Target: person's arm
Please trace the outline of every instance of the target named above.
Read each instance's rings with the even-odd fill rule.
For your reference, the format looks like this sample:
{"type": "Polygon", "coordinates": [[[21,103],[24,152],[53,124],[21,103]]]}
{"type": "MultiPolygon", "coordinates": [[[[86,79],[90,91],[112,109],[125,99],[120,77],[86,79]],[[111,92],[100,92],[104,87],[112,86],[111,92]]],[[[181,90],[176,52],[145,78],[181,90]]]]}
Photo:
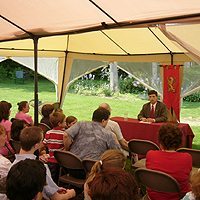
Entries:
{"type": "Polygon", "coordinates": [[[70,135],[66,132],[65,131],[63,138],[64,148],[67,152],[69,150],[71,145],[73,141],[70,135]]]}
{"type": "Polygon", "coordinates": [[[119,124],[116,122],[115,122],[112,127],[112,130],[115,134],[117,138],[119,143],[124,150],[128,151],[128,143],[123,137],[119,124]]]}
{"type": "Polygon", "coordinates": [[[167,108],[165,104],[161,103],[160,104],[159,116],[156,118],[155,117],[155,122],[163,122],[167,121],[167,108]]]}
{"type": "Polygon", "coordinates": [[[121,146],[124,150],[129,151],[128,144],[128,143],[123,137],[120,141],[119,139],[119,142],[121,146]]]}
{"type": "Polygon", "coordinates": [[[121,151],[121,146],[115,134],[109,131],[107,135],[107,139],[106,142],[107,140],[107,145],[108,149],[120,149],[121,151]]]}
{"type": "Polygon", "coordinates": [[[146,110],[146,106],[147,108],[146,104],[144,104],[139,114],[138,115],[138,120],[143,121],[145,122],[146,120],[146,114],[145,116],[146,110]]]}
{"type": "Polygon", "coordinates": [[[76,196],[75,190],[73,189],[69,189],[65,190],[61,193],[57,192],[53,194],[50,198],[52,200],[67,200],[72,198],[76,196]]]}

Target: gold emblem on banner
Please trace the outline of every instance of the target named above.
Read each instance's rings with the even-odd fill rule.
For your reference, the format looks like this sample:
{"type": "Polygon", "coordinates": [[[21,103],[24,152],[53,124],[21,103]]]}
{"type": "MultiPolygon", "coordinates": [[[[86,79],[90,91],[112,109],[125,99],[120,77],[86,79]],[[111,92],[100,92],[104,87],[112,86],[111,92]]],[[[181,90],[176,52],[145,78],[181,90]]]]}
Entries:
{"type": "Polygon", "coordinates": [[[173,76],[169,76],[171,77],[168,77],[167,81],[168,85],[168,92],[173,92],[174,94],[175,90],[174,86],[175,82],[175,78],[173,76]]]}

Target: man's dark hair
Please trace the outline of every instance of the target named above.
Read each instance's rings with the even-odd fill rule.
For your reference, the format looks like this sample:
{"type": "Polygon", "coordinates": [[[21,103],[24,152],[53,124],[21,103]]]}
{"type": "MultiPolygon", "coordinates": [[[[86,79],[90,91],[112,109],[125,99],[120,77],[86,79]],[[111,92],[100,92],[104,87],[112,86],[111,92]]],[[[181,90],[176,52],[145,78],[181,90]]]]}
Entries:
{"type": "Polygon", "coordinates": [[[10,200],[32,200],[36,196],[38,192],[42,192],[43,188],[46,183],[46,169],[43,163],[38,160],[27,159],[20,161],[11,167],[11,168],[7,176],[6,185],[6,194],[9,199],[10,200]]]}
{"type": "Polygon", "coordinates": [[[98,122],[102,122],[102,120],[108,120],[108,119],[110,115],[110,112],[106,109],[101,107],[97,109],[93,112],[92,121],[98,122]]]}
{"type": "Polygon", "coordinates": [[[41,114],[42,112],[43,117],[49,117],[52,112],[53,112],[54,108],[55,107],[51,104],[47,104],[43,105],[43,106],[41,110],[41,114]]]}
{"type": "Polygon", "coordinates": [[[157,91],[153,90],[151,90],[148,92],[148,96],[154,94],[157,96],[158,96],[158,95],[157,91]]]}

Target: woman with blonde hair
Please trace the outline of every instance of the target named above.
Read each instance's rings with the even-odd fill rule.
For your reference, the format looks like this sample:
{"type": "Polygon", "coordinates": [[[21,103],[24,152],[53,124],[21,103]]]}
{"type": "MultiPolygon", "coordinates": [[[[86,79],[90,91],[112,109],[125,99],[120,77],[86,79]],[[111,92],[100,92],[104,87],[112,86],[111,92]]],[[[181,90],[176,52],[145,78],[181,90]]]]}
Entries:
{"type": "Polygon", "coordinates": [[[193,174],[192,175],[190,179],[191,185],[191,187],[192,191],[188,192],[182,200],[200,200],[200,171],[197,172],[193,174]]]}
{"type": "Polygon", "coordinates": [[[123,153],[119,150],[113,149],[111,149],[106,151],[101,155],[100,160],[96,162],[92,168],[87,180],[84,186],[84,190],[85,200],[112,200],[117,199],[115,200],[122,199],[127,200],[131,199],[134,200],[138,199],[138,188],[133,176],[127,172],[124,171],[125,164],[126,162],[126,158],[123,153]]]}

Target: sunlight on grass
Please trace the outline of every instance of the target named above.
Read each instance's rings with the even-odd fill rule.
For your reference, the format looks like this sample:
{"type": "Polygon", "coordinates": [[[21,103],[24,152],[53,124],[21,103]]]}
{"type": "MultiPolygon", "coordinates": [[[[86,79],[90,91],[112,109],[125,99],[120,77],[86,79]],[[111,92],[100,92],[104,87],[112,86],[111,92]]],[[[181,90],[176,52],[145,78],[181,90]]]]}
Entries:
{"type": "MultiPolygon", "coordinates": [[[[148,100],[141,100],[137,95],[129,94],[124,95],[120,94],[115,94],[114,97],[108,97],[88,96],[73,94],[68,93],[65,99],[63,107],[64,113],[67,115],[72,115],[76,116],[80,120],[91,120],[92,112],[98,107],[100,103],[105,102],[111,105],[112,111],[112,116],[124,116],[128,114],[128,117],[132,118],[136,118],[142,106],[148,100]]],[[[4,83],[0,83],[0,94],[1,100],[6,100],[12,104],[12,108],[11,117],[14,117],[17,111],[17,102],[24,100],[28,101],[34,98],[34,85],[33,81],[25,81],[25,84],[16,84],[13,82],[4,83]]],[[[187,102],[183,102],[181,109],[181,121],[185,123],[189,123],[195,135],[193,142],[193,148],[200,148],[200,111],[200,102],[193,103],[187,102]]],[[[54,85],[48,81],[43,80],[39,82],[39,94],[38,92],[39,99],[43,102],[56,102],[56,94],[54,85]]],[[[34,109],[32,107],[29,113],[33,116],[34,109]]]]}

